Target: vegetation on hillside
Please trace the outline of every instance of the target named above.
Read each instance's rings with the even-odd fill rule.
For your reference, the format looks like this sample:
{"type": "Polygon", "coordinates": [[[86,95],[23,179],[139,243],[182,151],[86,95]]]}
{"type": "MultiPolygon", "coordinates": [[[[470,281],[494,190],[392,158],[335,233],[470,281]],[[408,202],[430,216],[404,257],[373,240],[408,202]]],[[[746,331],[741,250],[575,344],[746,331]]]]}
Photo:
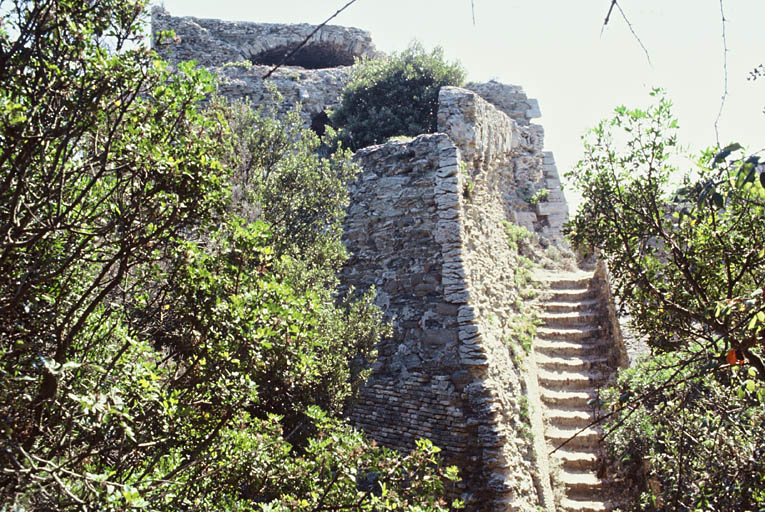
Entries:
{"type": "Polygon", "coordinates": [[[746,156],[738,144],[701,154],[692,170],[683,174],[672,164],[677,153],[677,122],[673,119],[669,102],[655,91],[656,103],[646,110],[619,107],[613,119],[599,124],[585,141],[585,157],[569,175],[583,192],[584,202],[568,226],[570,239],[581,251],[595,250],[609,264],[616,296],[630,313],[634,332],[644,338],[653,351],[642,364],[622,374],[606,398],[615,412],[609,419],[607,441],[626,478],[634,478],[643,495],[634,509],[657,510],[758,510],[765,506],[765,384],[765,368],[762,361],[765,338],[765,175],[756,156],[746,156]]]}
{"type": "Polygon", "coordinates": [[[339,237],[346,184],[356,172],[345,152],[324,161],[315,156],[319,141],[292,117],[277,122],[264,110],[213,99],[203,111],[199,103],[215,91],[214,78],[188,62],[173,72],[142,44],[146,2],[124,1],[27,0],[0,4],[0,329],[0,510],[125,510],[178,511],[447,509],[441,497],[445,479],[457,476],[437,463],[435,446],[423,441],[408,457],[377,447],[345,423],[341,415],[372,356],[375,342],[385,329],[369,295],[336,298],[335,273],[345,256],[339,237]]]}
{"type": "Polygon", "coordinates": [[[339,138],[345,146],[354,150],[371,145],[385,142],[388,138],[401,135],[414,136],[424,133],[434,133],[437,129],[438,94],[441,86],[460,86],[464,82],[465,72],[459,63],[445,61],[442,49],[437,47],[428,53],[418,42],[413,42],[405,51],[382,58],[358,61],[352,70],[350,80],[342,93],[340,105],[330,118],[332,125],[337,128],[339,138]]]}

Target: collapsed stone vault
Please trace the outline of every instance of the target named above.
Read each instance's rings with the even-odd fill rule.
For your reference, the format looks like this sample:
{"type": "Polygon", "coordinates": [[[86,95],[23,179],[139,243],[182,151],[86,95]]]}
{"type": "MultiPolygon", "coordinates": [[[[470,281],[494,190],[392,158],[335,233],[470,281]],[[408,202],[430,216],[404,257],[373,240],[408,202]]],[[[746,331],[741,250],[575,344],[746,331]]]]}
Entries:
{"type": "MultiPolygon", "coordinates": [[[[536,101],[527,98],[520,87],[491,82],[459,88],[444,87],[439,94],[438,133],[421,135],[408,142],[392,142],[359,150],[354,157],[363,170],[350,190],[351,200],[344,227],[344,240],[351,256],[341,276],[344,284],[358,289],[377,288],[377,302],[393,325],[393,335],[378,345],[379,358],[351,416],[353,423],[386,446],[408,451],[419,437],[428,438],[442,448],[445,459],[462,470],[461,491],[471,510],[536,510],[539,505],[552,511],[543,443],[528,432],[528,378],[513,345],[513,304],[520,300],[515,280],[519,254],[507,244],[506,223],[516,224],[538,234],[544,244],[558,244],[568,212],[552,154],[543,150],[543,127],[530,122],[540,114],[536,101]],[[531,198],[546,190],[546,199],[532,205],[531,198]]],[[[177,41],[156,47],[160,54],[171,62],[195,59],[221,78],[220,92],[231,98],[246,98],[256,104],[270,98],[263,76],[316,27],[306,25],[275,25],[173,17],[161,8],[153,8],[152,31],[175,30],[177,41]]],[[[336,106],[354,57],[377,57],[370,35],[358,29],[323,26],[305,49],[268,79],[284,97],[279,111],[288,111],[300,102],[305,125],[317,124],[326,109],[336,106]]]]}

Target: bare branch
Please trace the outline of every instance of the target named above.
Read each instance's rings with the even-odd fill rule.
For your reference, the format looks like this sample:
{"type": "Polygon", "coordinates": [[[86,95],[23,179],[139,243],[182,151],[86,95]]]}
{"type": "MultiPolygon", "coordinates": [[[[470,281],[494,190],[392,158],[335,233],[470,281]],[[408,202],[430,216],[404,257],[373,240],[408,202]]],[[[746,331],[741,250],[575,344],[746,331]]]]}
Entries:
{"type": "Polygon", "coordinates": [[[631,23],[624,12],[619,4],[614,0],[613,3],[619,11],[622,17],[626,23],[630,31],[639,44],[646,56],[648,62],[651,67],[652,65],[651,59],[648,51],[641,40],[636,33],[631,23]]]}
{"type": "Polygon", "coordinates": [[[723,7],[723,0],[720,0],[720,9],[722,29],[723,55],[724,89],[718,114],[714,124],[715,134],[717,145],[720,146],[720,142],[718,126],[719,122],[720,121],[728,93],[728,74],[727,57],[728,51],[726,33],[726,20],[723,7]]]}
{"type": "Polygon", "coordinates": [[[326,25],[348,7],[358,0],[351,0],[342,7],[326,20],[315,28],[303,41],[290,52],[273,68],[263,77],[264,80],[268,78],[280,67],[303,47],[320,29],[326,25]]]}
{"type": "Polygon", "coordinates": [[[617,0],[612,0],[607,14],[604,21],[603,25],[601,29],[601,37],[605,28],[609,22],[612,11],[617,2],[617,0]]]}

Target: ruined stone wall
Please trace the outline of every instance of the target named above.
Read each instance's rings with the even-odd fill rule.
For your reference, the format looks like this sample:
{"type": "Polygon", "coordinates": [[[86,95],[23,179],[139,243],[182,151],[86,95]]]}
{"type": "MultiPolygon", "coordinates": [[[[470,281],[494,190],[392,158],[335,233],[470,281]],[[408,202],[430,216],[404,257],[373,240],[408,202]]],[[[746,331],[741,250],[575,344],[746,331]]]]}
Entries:
{"type": "Polygon", "coordinates": [[[542,152],[544,133],[542,126],[532,123],[533,119],[542,116],[537,100],[527,97],[522,88],[516,85],[503,84],[493,80],[485,83],[471,83],[465,86],[517,122],[521,145],[514,158],[516,196],[513,201],[511,220],[515,223],[525,227],[530,231],[539,233],[544,242],[558,243],[562,240],[561,229],[568,216],[568,208],[564,197],[558,172],[552,152],[542,152]],[[541,199],[533,202],[535,195],[541,199]],[[540,191],[547,191],[543,195],[539,195],[540,191]]]}
{"type": "Polygon", "coordinates": [[[494,80],[484,83],[469,83],[465,88],[474,92],[521,125],[525,126],[530,124],[532,119],[540,117],[541,113],[537,99],[529,99],[520,86],[514,85],[504,84],[494,80]]]}
{"type": "Polygon", "coordinates": [[[258,56],[283,54],[301,43],[316,27],[311,25],[286,25],[238,22],[171,16],[160,6],[152,9],[152,30],[155,51],[172,64],[193,59],[207,68],[219,78],[219,93],[229,98],[249,100],[254,106],[274,99],[272,88],[281,94],[280,111],[285,112],[301,104],[301,115],[307,128],[326,110],[336,107],[342,90],[347,82],[350,69],[354,57],[372,57],[380,55],[375,49],[368,32],[353,28],[334,26],[323,26],[301,52],[311,52],[315,62],[321,63],[323,59],[326,64],[310,69],[293,62],[281,67],[268,78],[263,80],[276,64],[262,64],[258,56]],[[158,41],[160,32],[173,30],[177,38],[158,41]]]}
{"type": "MultiPolygon", "coordinates": [[[[173,17],[161,7],[153,7],[152,12],[152,31],[156,49],[162,57],[172,62],[194,60],[204,67],[217,67],[229,63],[245,62],[260,63],[272,66],[278,62],[269,63],[262,60],[272,52],[278,60],[303,41],[317,26],[306,24],[279,24],[244,22],[237,22],[189,17],[173,17]],[[157,35],[166,29],[175,31],[176,40],[164,41],[157,45],[157,35]]],[[[360,29],[330,25],[324,25],[300,52],[316,59],[296,62],[315,62],[313,69],[327,68],[353,64],[353,57],[373,57],[377,54],[369,33],[360,29]]],[[[306,68],[310,66],[294,64],[306,68]]]]}
{"type": "MultiPolygon", "coordinates": [[[[351,189],[351,201],[345,226],[345,241],[352,256],[341,279],[361,289],[376,285],[378,303],[394,326],[393,337],[380,343],[380,357],[352,415],[352,421],[384,444],[406,450],[420,437],[428,437],[441,447],[448,462],[458,464],[464,476],[463,490],[472,510],[535,510],[540,501],[537,495],[535,464],[524,401],[523,370],[516,365],[518,347],[511,330],[518,293],[515,277],[518,254],[508,246],[504,227],[526,203],[519,199],[518,162],[538,161],[537,182],[543,181],[541,139],[530,125],[521,125],[468,89],[442,88],[439,99],[439,134],[421,136],[408,143],[393,142],[360,150],[355,157],[364,171],[351,189]]],[[[520,165],[520,176],[529,179],[526,167],[520,165]]]]}
{"type": "MultiPolygon", "coordinates": [[[[442,230],[455,219],[443,217],[458,203],[456,149],[444,134],[420,136],[408,143],[394,142],[360,150],[354,158],[364,170],[350,191],[352,199],[344,228],[344,239],[351,253],[342,277],[343,282],[361,289],[376,286],[377,302],[393,325],[394,335],[378,344],[378,362],[352,414],[352,421],[385,445],[407,452],[418,438],[428,438],[444,449],[449,459],[463,466],[475,454],[474,427],[468,424],[467,404],[461,395],[473,378],[462,366],[458,350],[459,322],[459,303],[444,288],[459,278],[447,262],[451,255],[444,245],[442,230]]],[[[480,468],[470,467],[472,473],[480,468]]]]}

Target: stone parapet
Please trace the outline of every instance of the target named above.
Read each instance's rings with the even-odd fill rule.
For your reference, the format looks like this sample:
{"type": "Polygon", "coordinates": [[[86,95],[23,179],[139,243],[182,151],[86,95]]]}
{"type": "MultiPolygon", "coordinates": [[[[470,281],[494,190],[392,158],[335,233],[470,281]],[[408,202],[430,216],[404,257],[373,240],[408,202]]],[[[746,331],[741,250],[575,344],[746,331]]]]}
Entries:
{"type": "Polygon", "coordinates": [[[476,93],[521,125],[526,125],[530,124],[531,119],[541,117],[541,113],[537,99],[529,99],[520,86],[504,84],[493,80],[485,83],[469,83],[466,88],[476,93]]]}
{"type": "MultiPolygon", "coordinates": [[[[155,49],[164,58],[172,62],[194,60],[204,67],[217,67],[227,63],[248,62],[273,66],[301,43],[316,29],[316,25],[300,24],[279,24],[225,21],[221,20],[171,16],[161,7],[155,6],[152,10],[152,32],[155,49]],[[173,30],[176,38],[166,41],[157,41],[159,32],[173,30]]],[[[318,69],[352,65],[355,57],[373,57],[377,55],[369,33],[359,29],[325,24],[287,64],[305,68],[318,69]]]]}

